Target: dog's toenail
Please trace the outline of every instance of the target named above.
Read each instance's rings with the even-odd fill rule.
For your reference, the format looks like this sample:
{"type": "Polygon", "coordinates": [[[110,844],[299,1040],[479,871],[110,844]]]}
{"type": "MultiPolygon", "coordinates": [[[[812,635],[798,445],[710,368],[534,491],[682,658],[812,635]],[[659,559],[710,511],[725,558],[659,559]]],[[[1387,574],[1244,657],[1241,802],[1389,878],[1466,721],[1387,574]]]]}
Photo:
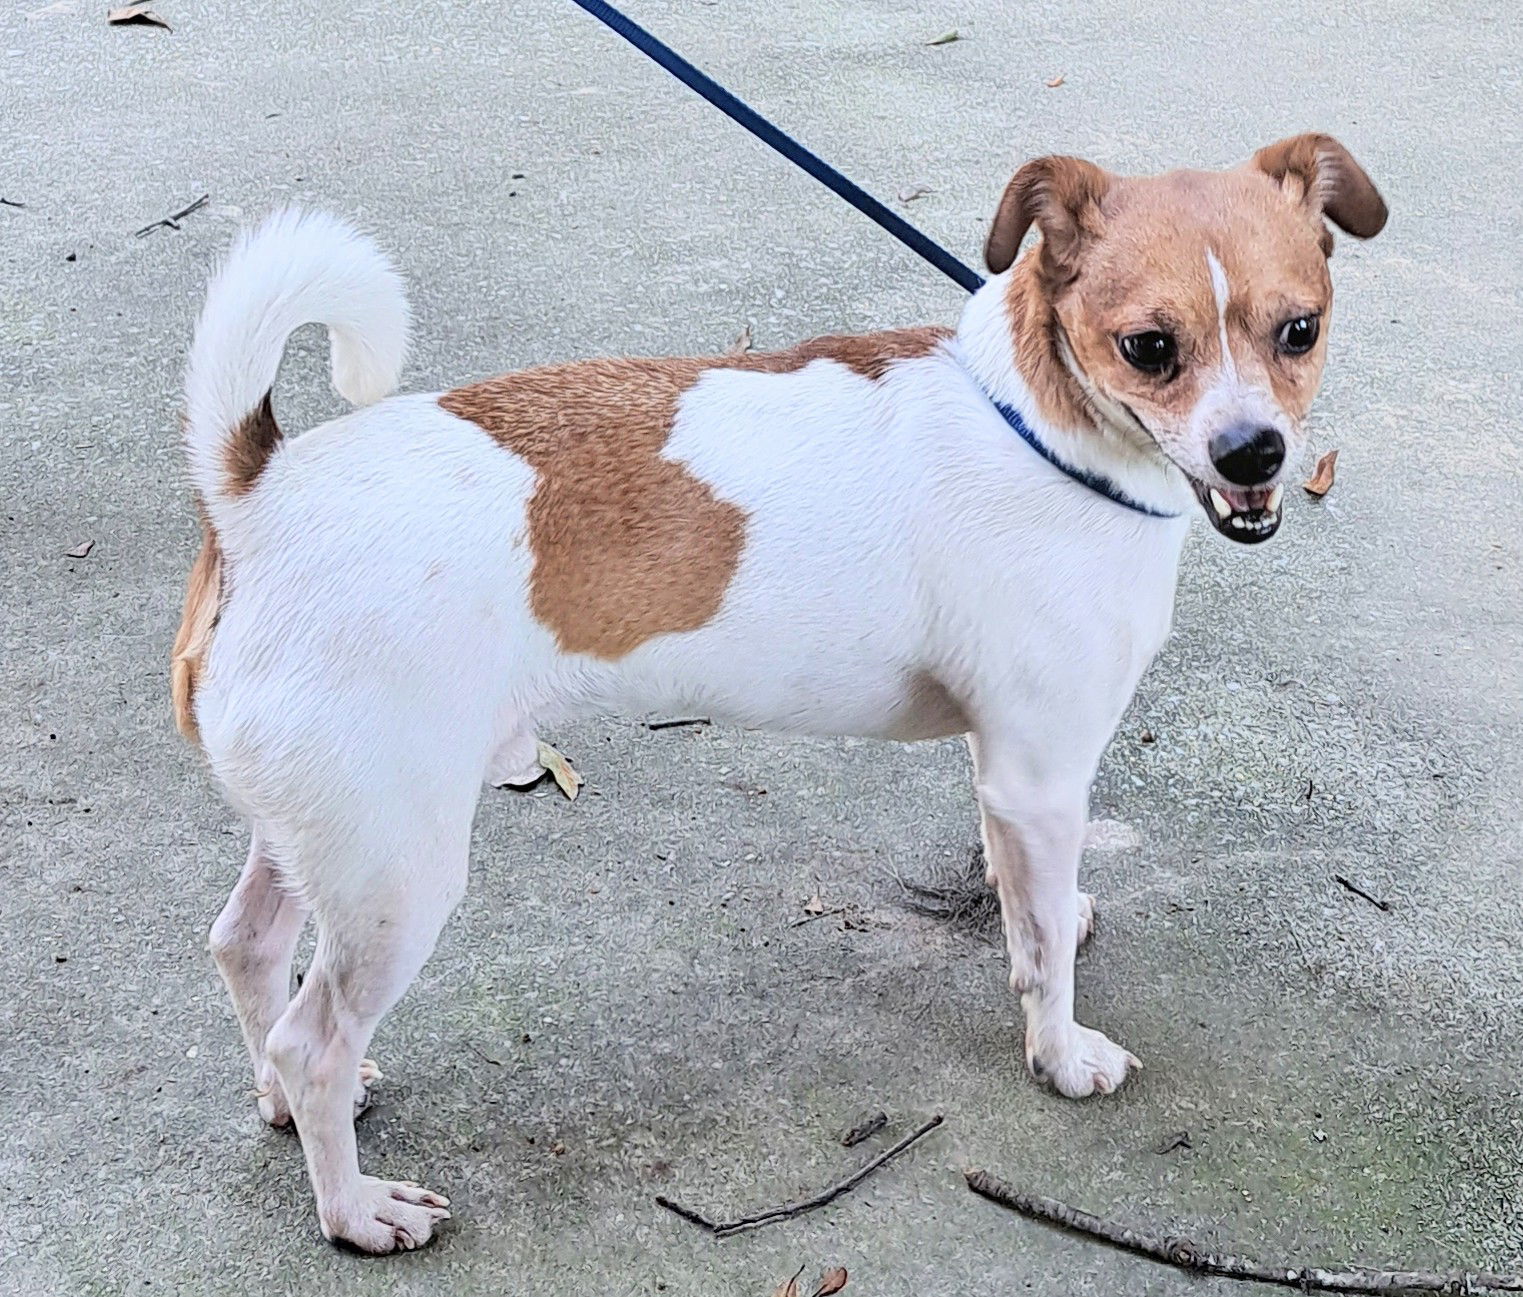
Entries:
{"type": "Polygon", "coordinates": [[[1030,1062],[1030,1070],[1035,1079],[1039,1081],[1045,1081],[1048,1076],[1047,1064],[1038,1056],[1033,1056],[1030,1062]]]}

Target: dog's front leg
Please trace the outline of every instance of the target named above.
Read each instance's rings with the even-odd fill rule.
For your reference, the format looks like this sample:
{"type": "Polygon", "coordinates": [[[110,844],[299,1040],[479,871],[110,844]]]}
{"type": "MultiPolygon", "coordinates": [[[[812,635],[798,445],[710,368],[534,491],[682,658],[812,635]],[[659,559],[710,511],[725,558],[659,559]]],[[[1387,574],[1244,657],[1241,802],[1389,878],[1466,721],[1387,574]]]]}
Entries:
{"type": "Polygon", "coordinates": [[[1079,1025],[1074,1018],[1074,960],[1087,915],[1077,885],[1087,814],[1088,780],[1041,769],[1029,752],[984,736],[972,742],[989,885],[997,890],[1011,966],[1011,985],[1021,996],[1026,1019],[1026,1061],[1033,1075],[1071,1098],[1112,1092],[1139,1061],[1100,1032],[1079,1025]]]}

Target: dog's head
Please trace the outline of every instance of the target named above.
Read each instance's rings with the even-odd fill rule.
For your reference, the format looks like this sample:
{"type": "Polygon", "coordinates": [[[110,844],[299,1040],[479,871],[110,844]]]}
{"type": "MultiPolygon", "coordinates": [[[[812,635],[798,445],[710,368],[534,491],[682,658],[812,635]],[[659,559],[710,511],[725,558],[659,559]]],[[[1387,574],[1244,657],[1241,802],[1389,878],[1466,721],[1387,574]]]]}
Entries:
{"type": "Polygon", "coordinates": [[[1187,479],[1217,530],[1234,541],[1257,543],[1278,529],[1283,475],[1304,445],[1303,422],[1323,372],[1332,295],[1327,263],[1333,241],[1326,220],[1361,238],[1373,237],[1386,224],[1387,206],[1349,152],[1329,136],[1309,133],[1263,148],[1244,166],[1225,172],[1180,171],[1149,178],[1120,177],[1075,157],[1043,157],[1023,165],[1005,191],[987,242],[986,261],[996,275],[1012,265],[1023,237],[1034,224],[1042,236],[1023,287],[1040,295],[1051,346],[1044,362],[1064,367],[1060,381],[1079,388],[1073,403],[1123,437],[1151,442],[1187,479]]]}

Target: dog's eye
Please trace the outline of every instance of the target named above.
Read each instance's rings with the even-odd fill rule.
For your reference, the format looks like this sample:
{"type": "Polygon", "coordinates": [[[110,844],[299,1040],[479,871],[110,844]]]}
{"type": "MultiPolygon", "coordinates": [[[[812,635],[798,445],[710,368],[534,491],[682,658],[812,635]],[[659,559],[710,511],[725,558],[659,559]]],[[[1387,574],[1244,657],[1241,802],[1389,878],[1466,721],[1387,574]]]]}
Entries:
{"type": "Polygon", "coordinates": [[[1297,355],[1307,352],[1315,345],[1319,335],[1319,322],[1316,316],[1303,316],[1290,320],[1281,326],[1277,335],[1277,343],[1281,351],[1288,354],[1297,355]]]}
{"type": "Polygon", "coordinates": [[[1176,341],[1168,334],[1155,329],[1122,336],[1119,340],[1119,348],[1124,359],[1135,368],[1144,372],[1157,375],[1170,374],[1175,367],[1178,355],[1176,341]]]}

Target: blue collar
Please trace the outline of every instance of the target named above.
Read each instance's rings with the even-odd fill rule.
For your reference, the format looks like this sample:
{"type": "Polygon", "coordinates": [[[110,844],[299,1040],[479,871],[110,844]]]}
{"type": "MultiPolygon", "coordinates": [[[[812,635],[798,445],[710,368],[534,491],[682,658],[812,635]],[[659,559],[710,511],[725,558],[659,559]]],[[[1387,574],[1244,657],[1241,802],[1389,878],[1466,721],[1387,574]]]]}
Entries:
{"type": "Polygon", "coordinates": [[[1067,463],[1046,445],[1015,408],[998,401],[989,396],[990,402],[1019,437],[1046,462],[1071,479],[1117,504],[1146,516],[1162,519],[1175,519],[1182,515],[1156,509],[1133,498],[1108,477],[1067,463]]]}

